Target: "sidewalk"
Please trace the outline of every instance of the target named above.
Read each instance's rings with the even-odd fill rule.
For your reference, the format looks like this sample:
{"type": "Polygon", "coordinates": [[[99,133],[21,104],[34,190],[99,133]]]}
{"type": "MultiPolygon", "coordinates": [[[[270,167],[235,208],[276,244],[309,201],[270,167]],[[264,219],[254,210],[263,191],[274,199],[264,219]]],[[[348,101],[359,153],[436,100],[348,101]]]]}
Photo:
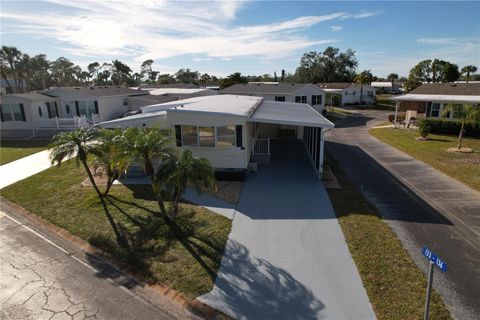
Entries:
{"type": "Polygon", "coordinates": [[[16,182],[47,169],[51,166],[48,149],[43,151],[39,152],[23,158],[14,161],[0,166],[0,189],[5,187],[16,182]]]}

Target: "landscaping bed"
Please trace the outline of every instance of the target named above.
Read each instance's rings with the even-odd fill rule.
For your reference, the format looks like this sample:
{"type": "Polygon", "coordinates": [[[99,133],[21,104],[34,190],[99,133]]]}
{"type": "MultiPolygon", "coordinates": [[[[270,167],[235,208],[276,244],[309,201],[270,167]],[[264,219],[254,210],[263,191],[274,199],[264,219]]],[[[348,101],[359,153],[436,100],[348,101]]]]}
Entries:
{"type": "Polygon", "coordinates": [[[85,177],[84,169],[75,167],[74,160],[52,168],[2,189],[2,196],[90,243],[112,255],[117,260],[128,267],[129,271],[147,282],[161,283],[183,293],[191,299],[210,291],[217,273],[231,226],[231,221],[206,209],[189,204],[181,204],[175,226],[168,225],[163,218],[154,215],[159,210],[149,186],[132,186],[114,185],[107,200],[108,209],[129,241],[131,248],[130,252],[119,247],[97,196],[91,188],[86,188],[81,184],[85,177]]]}
{"type": "Polygon", "coordinates": [[[32,154],[38,152],[45,150],[49,143],[49,140],[2,140],[0,143],[0,165],[2,165],[27,156],[32,154]]]}
{"type": "MultiPolygon", "coordinates": [[[[331,157],[326,157],[329,164],[342,189],[327,189],[330,198],[351,254],[359,272],[363,283],[378,319],[423,319],[425,296],[427,282],[426,277],[416,265],[394,232],[381,218],[374,207],[368,202],[331,157]]],[[[451,319],[449,312],[438,294],[433,291],[430,309],[430,319],[451,319]]]]}
{"type": "Polygon", "coordinates": [[[456,147],[457,143],[457,136],[438,135],[430,134],[428,141],[418,141],[414,138],[421,136],[417,130],[394,130],[387,128],[374,128],[369,131],[371,135],[384,142],[415,158],[428,164],[438,170],[452,177],[478,191],[480,191],[480,139],[468,138],[463,138],[463,147],[470,148],[475,152],[467,153],[447,152],[449,148],[456,147]]]}

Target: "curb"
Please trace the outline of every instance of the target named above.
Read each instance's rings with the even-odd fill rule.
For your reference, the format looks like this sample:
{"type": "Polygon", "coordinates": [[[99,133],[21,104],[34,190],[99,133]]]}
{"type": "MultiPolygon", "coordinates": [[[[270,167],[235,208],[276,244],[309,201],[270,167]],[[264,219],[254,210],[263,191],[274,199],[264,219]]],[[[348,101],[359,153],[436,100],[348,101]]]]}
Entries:
{"type": "MultiPolygon", "coordinates": [[[[203,303],[196,299],[191,299],[187,297],[182,293],[160,283],[149,283],[144,281],[136,275],[131,272],[126,264],[120,262],[107,252],[98,248],[92,246],[77,236],[71,234],[66,230],[53,224],[29,211],[19,205],[8,200],[0,196],[1,209],[6,213],[11,213],[11,211],[29,221],[41,230],[45,230],[59,237],[63,240],[71,244],[83,253],[88,254],[105,261],[126,275],[145,287],[150,289],[162,295],[175,302],[184,308],[193,313],[206,319],[233,319],[222,312],[203,303]]],[[[111,279],[116,283],[121,285],[117,280],[111,279]]]]}

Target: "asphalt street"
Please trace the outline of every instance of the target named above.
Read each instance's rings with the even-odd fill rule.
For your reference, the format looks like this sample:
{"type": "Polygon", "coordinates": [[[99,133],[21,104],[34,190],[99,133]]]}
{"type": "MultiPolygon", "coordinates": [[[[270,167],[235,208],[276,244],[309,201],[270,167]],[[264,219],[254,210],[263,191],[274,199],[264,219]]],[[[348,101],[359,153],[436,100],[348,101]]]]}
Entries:
{"type": "Polygon", "coordinates": [[[188,319],[194,317],[174,302],[153,292],[138,294],[145,288],[134,288],[140,285],[127,281],[122,285],[114,281],[114,277],[121,277],[120,273],[104,265],[103,269],[109,274],[102,272],[97,268],[102,262],[90,257],[91,263],[86,262],[68,250],[40,234],[0,211],[0,293],[0,319],[33,319],[37,320],[48,319],[56,320],[61,319],[171,319],[188,319]]]}
{"type": "Polygon", "coordinates": [[[396,233],[417,264],[426,274],[428,266],[427,262],[421,254],[421,248],[425,245],[429,247],[447,262],[449,268],[447,273],[435,272],[434,288],[439,292],[455,318],[460,319],[480,319],[480,194],[447,177],[428,166],[379,141],[367,133],[372,124],[386,120],[386,113],[381,111],[368,111],[356,116],[348,117],[336,123],[336,128],[327,134],[326,152],[334,158],[372,204],[376,206],[380,213],[396,233]]]}

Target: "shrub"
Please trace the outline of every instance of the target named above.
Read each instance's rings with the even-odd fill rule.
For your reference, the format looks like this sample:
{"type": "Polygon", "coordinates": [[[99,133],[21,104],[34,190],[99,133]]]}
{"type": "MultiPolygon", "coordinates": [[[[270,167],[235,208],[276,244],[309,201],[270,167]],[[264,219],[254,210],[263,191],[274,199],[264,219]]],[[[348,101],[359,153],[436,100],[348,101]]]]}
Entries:
{"type": "MultiPolygon", "coordinates": [[[[461,127],[461,121],[452,120],[444,119],[439,119],[428,118],[420,120],[420,123],[424,122],[429,124],[430,129],[430,133],[434,134],[457,135],[459,134],[461,127]]],[[[464,137],[471,137],[480,138],[480,122],[469,121],[465,123],[465,132],[464,137]]]]}
{"type": "Polygon", "coordinates": [[[418,124],[419,130],[420,133],[423,138],[427,138],[427,137],[431,130],[431,126],[428,120],[423,119],[421,120],[420,120],[418,124]]]}

